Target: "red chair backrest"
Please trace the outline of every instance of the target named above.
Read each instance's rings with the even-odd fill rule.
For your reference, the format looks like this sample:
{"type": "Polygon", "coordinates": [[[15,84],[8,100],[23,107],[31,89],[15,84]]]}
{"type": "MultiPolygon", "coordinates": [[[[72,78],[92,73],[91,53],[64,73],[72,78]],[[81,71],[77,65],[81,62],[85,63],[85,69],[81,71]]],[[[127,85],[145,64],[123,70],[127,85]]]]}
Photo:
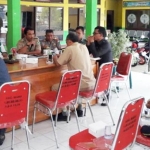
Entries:
{"type": "Polygon", "coordinates": [[[56,102],[59,101],[59,103],[64,103],[68,102],[72,100],[76,100],[78,96],[80,84],[82,74],[80,70],[75,70],[73,71],[69,71],[63,74],[59,88],[57,96],[57,98],[56,102]]]}
{"type": "Polygon", "coordinates": [[[15,82],[8,82],[4,84],[0,87],[0,124],[11,122],[13,122],[22,118],[27,118],[28,105],[29,97],[30,86],[28,81],[17,81],[15,82]]]}
{"type": "Polygon", "coordinates": [[[101,65],[99,71],[95,87],[95,92],[93,93],[98,93],[104,91],[104,90],[108,90],[110,85],[111,75],[112,77],[113,63],[111,62],[109,63],[105,63],[101,65]]]}
{"type": "Polygon", "coordinates": [[[114,139],[113,144],[111,149],[114,150],[121,150],[125,148],[131,144],[134,143],[136,137],[139,124],[140,116],[141,118],[141,113],[143,106],[144,98],[142,97],[132,100],[127,102],[124,106],[120,115],[120,118],[119,118],[117,127],[114,139]]]}
{"type": "Polygon", "coordinates": [[[131,65],[132,59],[132,54],[130,53],[124,52],[123,51],[120,55],[116,70],[117,72],[118,73],[122,75],[128,75],[130,72],[131,65]]]}

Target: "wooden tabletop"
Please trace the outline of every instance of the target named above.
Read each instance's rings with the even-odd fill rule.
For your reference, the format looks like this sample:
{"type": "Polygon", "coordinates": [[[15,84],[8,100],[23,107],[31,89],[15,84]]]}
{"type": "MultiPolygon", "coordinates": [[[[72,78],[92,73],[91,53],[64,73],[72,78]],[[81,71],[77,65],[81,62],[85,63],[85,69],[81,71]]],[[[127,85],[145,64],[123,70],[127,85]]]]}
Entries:
{"type": "MultiPolygon", "coordinates": [[[[38,58],[38,63],[33,64],[29,63],[27,63],[22,65],[21,60],[18,60],[20,61],[13,64],[7,64],[7,66],[9,73],[19,72],[33,70],[41,69],[45,68],[56,67],[55,64],[51,63],[53,64],[47,63],[47,58],[38,58]]],[[[91,63],[94,64],[95,64],[95,60],[91,60],[91,63]]]]}
{"type": "Polygon", "coordinates": [[[34,70],[44,68],[55,67],[55,65],[53,64],[49,64],[47,63],[46,58],[38,58],[38,63],[32,64],[30,63],[22,64],[20,59],[19,62],[12,64],[7,64],[7,66],[9,73],[18,72],[30,70],[34,70]]]}

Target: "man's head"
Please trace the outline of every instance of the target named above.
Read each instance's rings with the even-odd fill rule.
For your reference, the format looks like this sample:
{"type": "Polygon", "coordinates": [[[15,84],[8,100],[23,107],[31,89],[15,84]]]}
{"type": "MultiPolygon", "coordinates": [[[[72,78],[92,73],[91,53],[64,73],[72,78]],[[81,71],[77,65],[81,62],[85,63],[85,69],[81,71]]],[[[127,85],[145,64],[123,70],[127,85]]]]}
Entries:
{"type": "Polygon", "coordinates": [[[82,26],[78,26],[76,29],[76,33],[80,41],[81,40],[82,40],[84,36],[84,27],[82,26]]]}
{"type": "Polygon", "coordinates": [[[45,33],[46,41],[52,41],[54,39],[54,35],[53,30],[49,29],[47,30],[46,31],[46,35],[45,33]]]}
{"type": "Polygon", "coordinates": [[[29,42],[33,40],[35,35],[34,34],[34,29],[30,27],[26,27],[24,30],[24,35],[25,37],[29,42]]]}
{"type": "Polygon", "coordinates": [[[94,31],[93,33],[94,39],[94,40],[99,41],[100,41],[106,37],[106,31],[104,27],[98,26],[97,26],[94,31]]]}
{"type": "Polygon", "coordinates": [[[76,33],[71,32],[67,35],[66,39],[66,43],[68,47],[69,46],[73,44],[74,42],[78,42],[78,37],[76,33]]]}

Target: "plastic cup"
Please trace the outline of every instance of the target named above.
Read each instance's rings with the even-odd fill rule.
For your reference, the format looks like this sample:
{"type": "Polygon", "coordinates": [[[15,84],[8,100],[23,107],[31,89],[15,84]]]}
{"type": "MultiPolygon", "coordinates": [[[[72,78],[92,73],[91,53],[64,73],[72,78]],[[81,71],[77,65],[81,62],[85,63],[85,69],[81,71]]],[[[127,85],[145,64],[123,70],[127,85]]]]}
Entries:
{"type": "Polygon", "coordinates": [[[13,59],[13,55],[11,54],[9,54],[9,60],[12,60],[13,59]]]}
{"type": "Polygon", "coordinates": [[[106,139],[111,139],[112,138],[111,127],[112,126],[105,126],[105,130],[104,137],[106,139]]]}

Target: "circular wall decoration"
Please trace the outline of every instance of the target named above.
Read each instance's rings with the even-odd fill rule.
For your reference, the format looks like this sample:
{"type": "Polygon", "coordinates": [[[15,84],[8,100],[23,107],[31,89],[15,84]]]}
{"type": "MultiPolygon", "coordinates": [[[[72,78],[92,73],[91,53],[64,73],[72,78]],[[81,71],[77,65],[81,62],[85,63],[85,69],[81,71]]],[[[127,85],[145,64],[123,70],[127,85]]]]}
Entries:
{"type": "Polygon", "coordinates": [[[127,18],[128,22],[130,23],[134,23],[136,20],[136,16],[133,14],[129,14],[127,18]]]}
{"type": "Polygon", "coordinates": [[[140,18],[141,23],[146,24],[150,23],[149,22],[149,16],[146,14],[142,14],[140,18]]]}

